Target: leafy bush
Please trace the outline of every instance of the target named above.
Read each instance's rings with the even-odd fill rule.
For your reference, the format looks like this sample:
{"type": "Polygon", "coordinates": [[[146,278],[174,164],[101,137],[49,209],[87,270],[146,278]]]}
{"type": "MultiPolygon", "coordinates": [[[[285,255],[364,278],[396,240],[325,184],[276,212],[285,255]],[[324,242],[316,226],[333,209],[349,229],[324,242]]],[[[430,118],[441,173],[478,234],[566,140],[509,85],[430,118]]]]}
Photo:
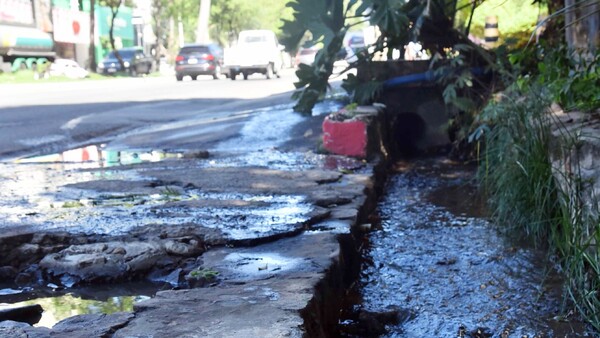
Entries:
{"type": "MultiPolygon", "coordinates": [[[[554,100],[561,97],[561,93],[569,94],[572,107],[597,107],[599,101],[591,102],[587,98],[597,94],[597,87],[593,86],[585,93],[570,93],[574,88],[589,80],[589,74],[581,74],[583,67],[564,71],[570,62],[562,64],[555,60],[566,60],[561,57],[548,54],[545,66],[541,66],[531,73],[526,73],[522,67],[512,67],[522,72],[510,86],[487,105],[479,118],[478,136],[485,135],[486,147],[480,168],[480,178],[483,186],[488,194],[496,222],[509,233],[516,234],[524,233],[538,245],[549,249],[549,254],[557,257],[558,265],[566,277],[565,292],[578,310],[596,329],[600,329],[600,252],[597,244],[600,239],[600,210],[590,182],[583,179],[579,165],[580,135],[569,132],[549,108],[554,100]],[[566,74],[574,76],[577,80],[563,78],[566,74]],[[548,69],[548,65],[554,65],[554,69],[548,69]]],[[[516,61],[524,55],[519,55],[512,59],[516,61]]]]}

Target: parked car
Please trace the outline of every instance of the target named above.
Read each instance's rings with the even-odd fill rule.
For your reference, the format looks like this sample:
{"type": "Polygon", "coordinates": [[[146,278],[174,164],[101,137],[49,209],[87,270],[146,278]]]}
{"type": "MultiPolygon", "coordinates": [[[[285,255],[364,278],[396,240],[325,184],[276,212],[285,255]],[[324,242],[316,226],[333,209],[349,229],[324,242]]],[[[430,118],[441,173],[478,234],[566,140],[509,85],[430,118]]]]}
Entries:
{"type": "Polygon", "coordinates": [[[300,48],[295,58],[296,68],[300,64],[312,65],[315,59],[317,53],[319,49],[314,46],[310,46],[312,47],[304,48],[300,48]]]}
{"type": "Polygon", "coordinates": [[[242,74],[244,79],[247,80],[249,75],[256,73],[264,74],[268,80],[278,75],[283,65],[283,55],[284,47],[279,44],[275,32],[268,30],[246,30],[240,32],[237,41],[237,45],[227,50],[225,54],[225,67],[231,79],[235,81],[237,74],[242,74]]]}
{"type": "Polygon", "coordinates": [[[213,79],[218,79],[222,72],[223,66],[223,51],[221,47],[215,44],[194,44],[190,45],[187,45],[181,48],[175,60],[175,69],[177,81],[182,81],[184,76],[190,76],[192,80],[196,80],[198,75],[212,75],[213,79]]]}
{"type": "Polygon", "coordinates": [[[348,42],[348,46],[353,49],[352,50],[356,52],[359,49],[365,48],[364,36],[359,33],[355,33],[349,37],[348,42]]]}
{"type": "Polygon", "coordinates": [[[124,72],[128,73],[132,76],[136,76],[139,74],[149,74],[152,70],[154,61],[150,56],[146,56],[143,50],[138,47],[134,47],[130,48],[125,48],[117,50],[124,63],[125,69],[122,69],[114,52],[112,50],[107,57],[98,64],[97,72],[100,74],[111,75],[120,72],[124,72]]]}
{"type": "Polygon", "coordinates": [[[50,66],[48,71],[51,76],[65,76],[69,78],[76,79],[80,79],[85,78],[89,76],[89,72],[78,64],[76,61],[68,59],[56,59],[50,66]]]}

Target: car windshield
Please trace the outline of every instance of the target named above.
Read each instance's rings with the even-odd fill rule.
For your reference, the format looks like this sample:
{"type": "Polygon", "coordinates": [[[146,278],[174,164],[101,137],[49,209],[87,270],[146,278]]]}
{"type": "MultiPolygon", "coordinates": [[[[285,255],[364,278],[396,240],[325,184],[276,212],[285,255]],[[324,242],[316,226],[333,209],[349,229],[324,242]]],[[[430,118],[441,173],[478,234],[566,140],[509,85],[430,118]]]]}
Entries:
{"type": "MultiPolygon", "coordinates": [[[[132,58],[135,52],[134,50],[119,50],[119,55],[123,58],[128,59],[132,58]]],[[[116,59],[116,57],[114,51],[111,51],[108,56],[108,58],[116,59]]]]}
{"type": "Polygon", "coordinates": [[[209,48],[205,46],[197,46],[193,47],[185,47],[181,49],[180,53],[181,55],[186,54],[198,54],[209,53],[209,48]]]}

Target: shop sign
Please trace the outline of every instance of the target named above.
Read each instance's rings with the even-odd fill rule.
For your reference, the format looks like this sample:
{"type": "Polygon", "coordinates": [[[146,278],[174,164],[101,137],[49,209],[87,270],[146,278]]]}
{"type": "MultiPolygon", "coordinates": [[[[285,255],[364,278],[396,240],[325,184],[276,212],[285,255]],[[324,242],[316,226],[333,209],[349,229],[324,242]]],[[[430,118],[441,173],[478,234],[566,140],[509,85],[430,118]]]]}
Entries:
{"type": "Polygon", "coordinates": [[[14,24],[25,25],[34,25],[35,21],[34,20],[33,4],[31,0],[0,0],[0,23],[14,24]]]}
{"type": "MultiPolygon", "coordinates": [[[[127,7],[120,7],[118,14],[114,21],[114,36],[129,40],[134,40],[134,31],[132,23],[132,10],[127,7]]],[[[110,25],[112,13],[109,7],[98,7],[96,10],[96,21],[98,24],[98,28],[100,36],[109,36],[110,25]]]]}
{"type": "Polygon", "coordinates": [[[54,40],[58,42],[81,44],[90,44],[90,25],[89,14],[83,12],[64,9],[56,8],[53,10],[54,32],[54,40]]]}

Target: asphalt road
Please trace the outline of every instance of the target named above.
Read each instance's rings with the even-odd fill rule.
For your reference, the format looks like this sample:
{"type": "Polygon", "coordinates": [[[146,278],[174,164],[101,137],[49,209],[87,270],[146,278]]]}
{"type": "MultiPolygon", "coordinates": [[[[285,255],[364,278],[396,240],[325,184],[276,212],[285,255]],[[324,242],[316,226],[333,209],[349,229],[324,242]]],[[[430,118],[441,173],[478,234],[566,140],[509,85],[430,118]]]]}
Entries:
{"type": "Polygon", "coordinates": [[[233,81],[226,79],[214,80],[210,77],[200,77],[196,82],[187,78],[178,83],[173,76],[130,78],[119,78],[104,80],[89,80],[60,83],[43,83],[0,85],[0,159],[5,160],[18,157],[50,153],[74,147],[96,143],[110,143],[122,147],[150,147],[175,148],[181,144],[213,142],[235,134],[253,109],[291,103],[291,94],[294,89],[293,83],[296,79],[292,69],[285,69],[281,78],[268,80],[257,73],[246,81],[240,79],[233,81]]]}

